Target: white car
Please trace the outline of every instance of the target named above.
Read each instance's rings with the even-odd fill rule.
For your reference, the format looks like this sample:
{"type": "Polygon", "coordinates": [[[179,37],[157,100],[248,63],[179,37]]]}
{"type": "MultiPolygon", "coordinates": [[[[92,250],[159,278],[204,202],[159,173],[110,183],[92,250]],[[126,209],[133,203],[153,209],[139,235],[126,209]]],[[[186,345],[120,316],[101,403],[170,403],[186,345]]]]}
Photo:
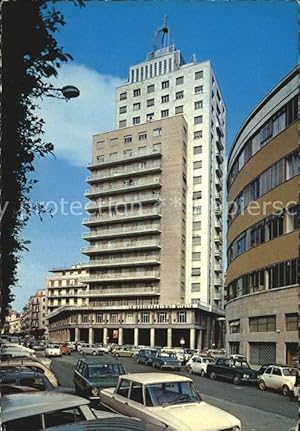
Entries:
{"type": "Polygon", "coordinates": [[[82,354],[99,355],[103,355],[104,352],[102,347],[98,347],[98,346],[93,344],[89,344],[85,343],[86,344],[80,344],[82,345],[78,346],[78,352],[82,354]]]}
{"type": "Polygon", "coordinates": [[[241,431],[241,424],[239,419],[228,413],[218,408],[212,406],[203,401],[195,388],[191,379],[180,375],[155,373],[134,373],[120,376],[117,387],[104,389],[100,391],[100,401],[101,405],[116,412],[129,416],[136,417],[145,422],[147,431],[160,431],[168,429],[170,431],[220,431],[224,430],[241,431]]]}
{"type": "Polygon", "coordinates": [[[57,344],[49,344],[45,350],[45,356],[48,357],[61,357],[62,355],[62,353],[59,345],[57,344]]]}
{"type": "Polygon", "coordinates": [[[185,364],[187,368],[188,368],[190,364],[196,360],[196,358],[203,357],[207,358],[209,356],[205,355],[202,355],[198,353],[194,353],[196,354],[193,354],[189,360],[188,360],[186,364],[185,364]]]}
{"type": "Polygon", "coordinates": [[[213,358],[207,357],[203,357],[199,356],[193,358],[187,368],[190,373],[191,374],[196,373],[194,374],[199,374],[203,377],[207,372],[207,366],[209,363],[213,363],[215,362],[213,358]]]}
{"type": "Polygon", "coordinates": [[[35,354],[35,350],[16,343],[5,343],[7,344],[2,344],[1,349],[1,351],[10,350],[18,350],[25,351],[32,354],[35,354]]]}
{"type": "Polygon", "coordinates": [[[295,378],[299,370],[287,366],[271,365],[259,377],[258,385],[261,390],[264,390],[268,388],[279,391],[285,396],[287,396],[293,391],[295,384],[296,379],[295,378]]]}

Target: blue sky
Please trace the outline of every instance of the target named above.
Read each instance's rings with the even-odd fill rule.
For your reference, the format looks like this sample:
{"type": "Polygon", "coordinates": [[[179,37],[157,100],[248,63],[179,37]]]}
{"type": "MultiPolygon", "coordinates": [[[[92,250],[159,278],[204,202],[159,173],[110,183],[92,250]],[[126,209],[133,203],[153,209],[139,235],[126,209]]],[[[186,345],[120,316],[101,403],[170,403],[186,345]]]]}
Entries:
{"type": "Polygon", "coordinates": [[[14,290],[16,297],[13,307],[20,311],[31,294],[45,286],[48,269],[65,266],[87,260],[80,253],[80,247],[87,244],[80,238],[85,229],[81,222],[84,215],[84,192],[88,187],[85,182],[88,172],[85,167],[91,156],[91,135],[114,129],[114,88],[126,80],[129,66],[144,60],[147,53],[152,50],[152,38],[154,31],[163,23],[163,15],[167,15],[172,37],[188,63],[196,53],[198,61],[211,60],[227,109],[227,151],[231,147],[233,139],[247,115],[264,95],[297,63],[297,3],[293,1],[190,1],[130,1],[118,2],[90,0],[84,8],[75,7],[69,2],[59,2],[55,5],[65,16],[66,24],[56,36],[59,45],[72,54],[74,61],[63,67],[55,84],[62,85],[69,83],[80,87],[81,95],[78,99],[68,102],[49,99],[43,102],[41,114],[47,123],[46,137],[54,143],[56,158],[51,157],[36,161],[36,177],[40,180],[30,199],[47,203],[57,213],[52,217],[46,216],[41,223],[38,216],[33,216],[23,234],[23,238],[31,240],[30,249],[23,257],[19,270],[19,287],[14,290]]]}

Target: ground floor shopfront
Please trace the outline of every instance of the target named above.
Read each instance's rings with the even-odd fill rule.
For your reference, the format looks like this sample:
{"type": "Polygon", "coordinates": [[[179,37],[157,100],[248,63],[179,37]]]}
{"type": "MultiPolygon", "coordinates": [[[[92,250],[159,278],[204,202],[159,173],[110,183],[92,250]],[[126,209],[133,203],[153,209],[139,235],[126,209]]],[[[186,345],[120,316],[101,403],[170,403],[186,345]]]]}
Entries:
{"type": "Polygon", "coordinates": [[[107,310],[101,309],[97,310],[80,307],[62,307],[48,316],[49,326],[49,339],[53,341],[84,341],[91,344],[96,343],[106,344],[111,343],[137,345],[178,347],[179,346],[195,349],[215,348],[222,347],[224,343],[223,328],[224,315],[216,310],[208,310],[197,307],[173,306],[168,307],[156,306],[151,306],[140,309],[107,310]]]}

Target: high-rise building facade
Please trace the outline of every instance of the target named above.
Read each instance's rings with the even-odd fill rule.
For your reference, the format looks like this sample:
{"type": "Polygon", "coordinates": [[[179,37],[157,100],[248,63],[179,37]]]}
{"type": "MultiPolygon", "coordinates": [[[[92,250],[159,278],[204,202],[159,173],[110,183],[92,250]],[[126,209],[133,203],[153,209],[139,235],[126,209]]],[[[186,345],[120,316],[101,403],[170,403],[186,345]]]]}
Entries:
{"type": "Polygon", "coordinates": [[[227,247],[227,303],[226,308],[227,330],[227,345],[230,353],[240,353],[246,355],[252,364],[275,363],[291,363],[298,348],[298,327],[299,277],[300,266],[299,257],[299,239],[300,217],[299,184],[300,165],[299,160],[298,114],[299,68],[295,68],[276,85],[252,111],[242,126],[236,138],[228,160],[228,191],[229,209],[227,247]]]}
{"type": "Polygon", "coordinates": [[[49,314],[49,327],[61,327],[76,323],[76,337],[91,342],[119,341],[118,343],[177,346],[181,344],[193,348],[211,348],[221,344],[221,325],[217,318],[223,319],[223,265],[222,261],[224,169],[225,107],[210,62],[193,62],[185,64],[181,54],[172,44],[153,51],[144,63],[130,68],[129,81],[116,91],[116,130],[94,135],[92,162],[88,167],[92,174],[86,179],[91,188],[85,192],[90,201],[85,208],[91,215],[82,223],[90,229],[82,237],[90,243],[81,250],[91,260],[81,266],[88,269],[89,274],[83,282],[89,287],[83,295],[88,301],[77,308],[66,305],[49,314]]]}

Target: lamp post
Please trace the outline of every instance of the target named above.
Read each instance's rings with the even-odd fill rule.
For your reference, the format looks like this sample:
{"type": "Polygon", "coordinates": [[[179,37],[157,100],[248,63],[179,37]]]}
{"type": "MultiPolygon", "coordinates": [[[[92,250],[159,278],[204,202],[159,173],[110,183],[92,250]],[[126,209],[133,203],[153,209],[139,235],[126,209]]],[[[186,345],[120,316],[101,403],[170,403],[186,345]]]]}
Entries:
{"type": "Polygon", "coordinates": [[[47,97],[55,97],[53,98],[63,99],[67,101],[71,99],[79,97],[80,93],[80,90],[76,87],[72,85],[66,85],[61,88],[56,88],[51,86],[47,87],[43,87],[43,91],[44,90],[47,97]],[[51,94],[52,91],[55,94],[51,94]]]}

